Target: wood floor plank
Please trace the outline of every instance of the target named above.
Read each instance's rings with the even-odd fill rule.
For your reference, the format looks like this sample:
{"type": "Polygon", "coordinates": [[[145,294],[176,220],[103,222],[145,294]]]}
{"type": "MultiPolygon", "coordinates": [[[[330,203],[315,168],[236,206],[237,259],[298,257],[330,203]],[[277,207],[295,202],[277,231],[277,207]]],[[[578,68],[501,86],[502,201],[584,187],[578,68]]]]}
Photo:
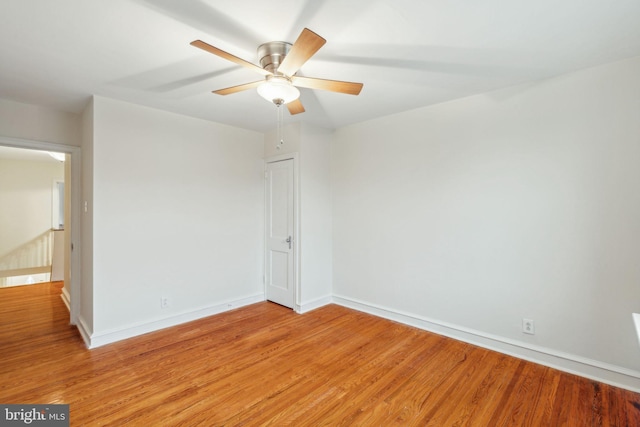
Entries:
{"type": "Polygon", "coordinates": [[[0,403],[70,403],[71,425],[161,425],[250,426],[259,425],[334,426],[405,425],[536,426],[640,426],[640,395],[335,305],[326,306],[302,315],[272,303],[260,303],[88,351],[75,328],[68,324],[68,313],[60,297],[60,283],[0,289],[0,403]]]}

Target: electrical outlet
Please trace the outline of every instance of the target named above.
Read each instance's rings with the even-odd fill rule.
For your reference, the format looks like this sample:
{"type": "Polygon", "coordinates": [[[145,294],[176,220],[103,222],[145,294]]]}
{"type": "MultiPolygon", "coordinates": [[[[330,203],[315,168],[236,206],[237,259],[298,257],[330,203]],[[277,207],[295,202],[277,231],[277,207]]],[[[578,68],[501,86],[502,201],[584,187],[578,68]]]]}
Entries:
{"type": "Polygon", "coordinates": [[[161,308],[165,308],[169,307],[170,303],[169,298],[165,296],[163,297],[161,297],[161,302],[160,304],[161,308]]]}
{"type": "Polygon", "coordinates": [[[530,319],[527,319],[523,318],[522,321],[522,332],[526,334],[529,334],[534,335],[535,333],[535,325],[534,320],[530,319]]]}

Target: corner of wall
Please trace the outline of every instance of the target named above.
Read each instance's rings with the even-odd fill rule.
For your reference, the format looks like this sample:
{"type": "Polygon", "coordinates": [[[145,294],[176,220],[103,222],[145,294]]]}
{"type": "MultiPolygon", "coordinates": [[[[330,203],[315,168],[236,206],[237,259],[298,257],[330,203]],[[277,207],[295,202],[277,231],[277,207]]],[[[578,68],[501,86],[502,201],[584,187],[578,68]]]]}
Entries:
{"type": "MultiPolygon", "coordinates": [[[[93,168],[94,124],[94,97],[92,97],[84,109],[82,116],[82,127],[81,192],[81,234],[82,238],[80,247],[81,253],[81,297],[78,324],[80,331],[93,331],[93,303],[93,218],[91,209],[93,204],[93,168]]],[[[82,336],[88,344],[90,333],[82,336]]]]}

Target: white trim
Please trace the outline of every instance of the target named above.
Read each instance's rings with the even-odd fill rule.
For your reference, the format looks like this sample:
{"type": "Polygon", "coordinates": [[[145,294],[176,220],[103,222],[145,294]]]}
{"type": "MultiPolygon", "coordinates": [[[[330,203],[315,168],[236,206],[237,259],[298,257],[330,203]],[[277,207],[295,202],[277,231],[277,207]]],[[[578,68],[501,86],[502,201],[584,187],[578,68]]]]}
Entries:
{"type": "Polygon", "coordinates": [[[288,153],[280,154],[272,156],[265,158],[265,164],[268,163],[272,163],[280,161],[289,160],[291,159],[296,160],[298,159],[298,153],[296,152],[291,152],[293,153],[288,153]]]}
{"type": "Polygon", "coordinates": [[[300,304],[296,304],[296,308],[295,311],[300,314],[303,314],[316,309],[332,303],[333,300],[331,296],[325,296],[312,301],[300,304]]]}
{"type": "MultiPolygon", "coordinates": [[[[140,323],[133,326],[105,331],[100,333],[95,333],[90,336],[87,346],[91,349],[119,341],[170,327],[218,314],[241,307],[264,301],[265,295],[261,293],[252,296],[236,300],[230,301],[191,311],[180,313],[171,317],[160,319],[150,322],[140,323]]],[[[81,323],[85,330],[84,324],[81,323]]]]}
{"type": "Polygon", "coordinates": [[[29,149],[41,151],[51,151],[65,153],[73,153],[74,149],[80,150],[80,147],[76,146],[44,141],[9,137],[0,135],[0,145],[12,147],[16,148],[29,149]]]}
{"type": "MultiPolygon", "coordinates": [[[[293,167],[294,181],[293,186],[294,202],[294,215],[293,222],[294,234],[293,238],[294,248],[294,311],[299,312],[296,308],[300,306],[301,292],[301,284],[300,273],[301,269],[300,258],[300,214],[299,173],[299,156],[297,152],[292,152],[268,157],[264,159],[264,172],[267,173],[267,164],[288,160],[293,160],[293,167]]],[[[265,178],[264,187],[264,222],[263,275],[265,298],[266,296],[266,278],[264,275],[266,272],[268,231],[266,222],[268,205],[266,188],[267,182],[265,178]]]]}
{"type": "Polygon", "coordinates": [[[68,290],[65,288],[63,288],[60,296],[62,300],[67,308],[67,309],[70,313],[71,308],[70,306],[71,302],[71,299],[68,290]]]}
{"type": "Polygon", "coordinates": [[[638,337],[639,342],[640,344],[640,314],[636,313],[632,313],[632,316],[636,330],[636,333],[638,337]]]}
{"type": "Polygon", "coordinates": [[[579,356],[521,342],[463,327],[445,322],[395,310],[342,296],[334,295],[332,301],[336,304],[415,327],[431,332],[502,353],[570,373],[636,392],[640,392],[640,372],[624,368],[579,356]]]}
{"type": "Polygon", "coordinates": [[[76,326],[87,348],[90,348],[91,341],[90,337],[91,335],[90,330],[87,325],[86,322],[82,316],[79,316],[76,326]]]}
{"type": "Polygon", "coordinates": [[[71,209],[70,215],[71,219],[71,242],[65,242],[65,245],[72,244],[74,249],[71,253],[71,260],[69,260],[71,266],[70,293],[69,297],[70,323],[75,324],[77,323],[81,307],[80,305],[81,299],[80,295],[81,289],[80,281],[81,275],[81,261],[80,257],[81,251],[81,165],[81,148],[76,146],[44,141],[8,137],[0,135],[0,145],[17,148],[66,153],[70,154],[71,160],[71,181],[70,185],[71,209]]]}

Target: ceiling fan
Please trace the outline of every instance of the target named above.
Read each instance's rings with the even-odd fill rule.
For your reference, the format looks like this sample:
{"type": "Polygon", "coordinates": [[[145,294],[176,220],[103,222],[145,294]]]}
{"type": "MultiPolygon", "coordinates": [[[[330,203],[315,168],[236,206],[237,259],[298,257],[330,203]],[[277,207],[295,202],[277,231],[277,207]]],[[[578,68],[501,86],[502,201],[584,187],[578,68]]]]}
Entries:
{"type": "Polygon", "coordinates": [[[285,104],[292,115],[306,111],[299,99],[300,92],[296,87],[324,90],[354,95],[358,95],[363,87],[363,83],[358,83],[297,76],[299,70],[327,41],[309,29],[305,28],[293,45],[287,42],[277,41],[262,44],[257,49],[260,66],[254,64],[199,40],[192,41],[191,45],[250,69],[264,76],[263,80],[243,84],[213,91],[213,93],[220,95],[227,95],[255,88],[262,97],[278,106],[285,104]]]}

